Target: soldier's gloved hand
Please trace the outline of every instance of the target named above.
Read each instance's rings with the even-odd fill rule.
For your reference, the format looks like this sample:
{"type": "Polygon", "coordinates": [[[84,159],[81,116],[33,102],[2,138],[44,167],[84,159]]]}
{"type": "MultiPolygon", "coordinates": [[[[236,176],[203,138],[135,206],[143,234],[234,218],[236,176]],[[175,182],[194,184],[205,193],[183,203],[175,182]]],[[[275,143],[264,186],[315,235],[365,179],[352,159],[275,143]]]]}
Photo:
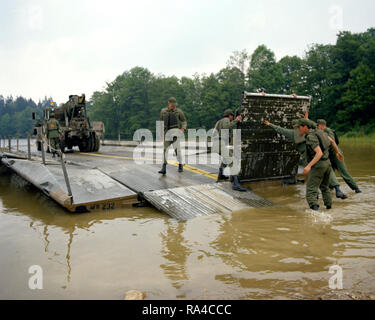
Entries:
{"type": "Polygon", "coordinates": [[[271,123],[269,121],[265,120],[264,123],[265,125],[270,126],[271,123]]]}
{"type": "Polygon", "coordinates": [[[236,121],[242,121],[242,117],[243,116],[239,115],[236,117],[236,121]]]}

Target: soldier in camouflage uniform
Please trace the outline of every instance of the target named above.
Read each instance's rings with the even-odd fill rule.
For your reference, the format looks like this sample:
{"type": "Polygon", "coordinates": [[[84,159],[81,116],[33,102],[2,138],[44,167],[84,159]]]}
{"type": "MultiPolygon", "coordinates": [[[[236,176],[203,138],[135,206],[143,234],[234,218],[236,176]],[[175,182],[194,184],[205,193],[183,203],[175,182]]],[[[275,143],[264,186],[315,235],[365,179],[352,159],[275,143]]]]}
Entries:
{"type": "Polygon", "coordinates": [[[312,130],[314,123],[306,118],[298,120],[298,130],[303,134],[305,134],[306,144],[306,155],[308,163],[304,170],[304,175],[307,175],[306,196],[307,201],[311,209],[316,211],[319,209],[318,200],[318,189],[320,189],[322,193],[324,203],[327,209],[331,209],[332,205],[332,200],[329,187],[329,181],[331,169],[331,164],[329,160],[329,148],[331,144],[334,146],[338,159],[343,160],[343,156],[339,151],[333,140],[329,138],[327,134],[320,130],[312,130]]]}
{"type": "Polygon", "coordinates": [[[53,154],[53,158],[55,158],[56,151],[61,149],[60,148],[60,139],[62,135],[59,122],[55,119],[55,116],[53,112],[50,115],[50,119],[47,121],[46,134],[48,141],[49,141],[50,149],[53,154]]]}
{"type": "MultiPolygon", "coordinates": [[[[330,158],[333,169],[331,173],[331,179],[330,186],[335,187],[334,183],[336,182],[338,185],[337,179],[334,173],[334,170],[337,170],[341,176],[351,189],[358,193],[362,193],[352,176],[350,175],[344,162],[339,161],[336,156],[334,151],[331,146],[330,151],[330,158]]],[[[319,119],[317,122],[317,128],[327,133],[329,137],[336,141],[336,144],[339,144],[338,138],[334,130],[326,126],[326,121],[323,119],[319,119]]],[[[341,150],[340,151],[342,154],[341,150]]]]}
{"type": "MultiPolygon", "coordinates": [[[[288,129],[277,126],[273,124],[268,121],[263,122],[272,128],[278,133],[285,136],[289,140],[293,142],[297,151],[299,152],[300,156],[300,164],[304,166],[304,167],[308,164],[306,156],[306,144],[305,135],[300,133],[298,129],[298,120],[293,120],[292,124],[294,129],[288,129]]],[[[338,182],[333,170],[331,170],[330,177],[330,188],[336,190],[336,197],[341,199],[345,199],[348,197],[341,191],[339,182],[338,182]]],[[[330,152],[335,152],[332,146],[330,146],[330,152]]],[[[316,124],[310,120],[312,123],[312,127],[315,128],[316,124]]]]}
{"type": "Polygon", "coordinates": [[[303,134],[305,134],[306,144],[306,155],[308,163],[305,168],[303,173],[308,176],[307,178],[306,193],[306,199],[311,209],[318,211],[319,207],[317,197],[318,199],[318,189],[320,189],[322,193],[324,203],[327,209],[331,209],[332,204],[332,200],[329,188],[329,180],[331,168],[331,165],[329,161],[329,154],[328,149],[330,144],[328,138],[322,131],[318,131],[312,130],[313,126],[312,122],[306,119],[300,119],[298,125],[298,130],[303,134]]]}
{"type": "MultiPolygon", "coordinates": [[[[234,121],[234,114],[231,109],[227,109],[224,113],[224,117],[216,123],[214,131],[214,138],[215,150],[217,150],[221,158],[219,172],[217,182],[228,179],[223,173],[225,167],[227,167],[231,161],[233,157],[233,152],[230,148],[230,145],[233,145],[233,131],[237,126],[238,122],[242,121],[242,118],[239,114],[234,121]],[[227,155],[221,148],[222,147],[221,142],[223,138],[223,132],[224,128],[229,130],[229,145],[225,147],[229,148],[227,155]]],[[[245,192],[249,190],[243,187],[242,187],[240,183],[237,175],[233,175],[232,189],[238,191],[245,192]]]]}
{"type": "Polygon", "coordinates": [[[170,145],[173,144],[174,149],[176,153],[179,164],[178,168],[178,172],[183,172],[183,168],[181,152],[180,143],[178,136],[184,135],[185,131],[187,127],[187,121],[185,116],[182,110],[177,107],[177,101],[174,97],[170,97],[168,101],[168,107],[162,109],[160,115],[160,121],[164,121],[164,139],[163,160],[163,164],[162,169],[158,172],[164,175],[166,174],[167,158],[167,152],[170,145]],[[166,141],[165,136],[168,131],[173,137],[173,141],[166,141]]]}

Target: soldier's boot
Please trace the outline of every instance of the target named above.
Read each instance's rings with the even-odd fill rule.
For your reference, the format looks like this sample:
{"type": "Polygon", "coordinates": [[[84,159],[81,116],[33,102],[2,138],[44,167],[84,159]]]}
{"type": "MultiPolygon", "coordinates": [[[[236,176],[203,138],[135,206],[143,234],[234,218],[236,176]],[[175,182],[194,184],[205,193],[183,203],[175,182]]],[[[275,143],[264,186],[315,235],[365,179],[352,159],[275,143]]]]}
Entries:
{"type": "Polygon", "coordinates": [[[233,178],[232,189],[238,191],[242,192],[246,192],[249,190],[245,188],[240,184],[238,177],[239,176],[233,176],[233,178]]]}
{"type": "Polygon", "coordinates": [[[228,180],[229,178],[224,175],[223,172],[223,168],[219,168],[219,172],[217,180],[217,182],[220,182],[222,180],[228,180]]]}
{"type": "Polygon", "coordinates": [[[343,199],[347,199],[347,196],[341,191],[339,186],[335,186],[336,194],[336,198],[339,198],[345,200],[343,199]]]}
{"type": "Polygon", "coordinates": [[[362,191],[358,188],[354,190],[357,194],[362,193],[362,191]]]}
{"type": "Polygon", "coordinates": [[[178,172],[183,172],[183,165],[181,164],[179,164],[178,168],[178,172]]]}
{"type": "Polygon", "coordinates": [[[333,207],[329,205],[325,207],[328,209],[326,210],[331,210],[332,208],[333,207]]]}
{"type": "Polygon", "coordinates": [[[318,211],[319,209],[319,205],[314,205],[310,207],[312,208],[311,209],[315,211],[318,211]]]}
{"type": "Polygon", "coordinates": [[[157,173],[163,174],[161,175],[166,175],[166,164],[163,164],[162,169],[157,173]]]}

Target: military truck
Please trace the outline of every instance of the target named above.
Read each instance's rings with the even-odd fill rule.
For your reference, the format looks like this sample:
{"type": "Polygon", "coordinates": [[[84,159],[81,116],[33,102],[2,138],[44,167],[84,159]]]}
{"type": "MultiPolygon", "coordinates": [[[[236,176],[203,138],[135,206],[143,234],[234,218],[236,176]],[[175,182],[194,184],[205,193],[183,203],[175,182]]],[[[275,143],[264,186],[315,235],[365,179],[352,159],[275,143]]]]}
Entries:
{"type": "MultiPolygon", "coordinates": [[[[103,122],[90,122],[89,118],[87,114],[85,95],[83,93],[81,96],[75,95],[69,95],[69,101],[57,107],[49,107],[44,109],[43,115],[43,119],[36,120],[34,128],[34,135],[36,138],[38,151],[40,151],[42,146],[41,141],[43,140],[45,146],[47,146],[47,152],[49,152],[48,142],[46,135],[46,124],[49,119],[52,112],[55,114],[55,118],[59,121],[62,132],[61,151],[65,153],[65,149],[71,149],[75,146],[78,146],[81,152],[97,152],[100,147],[100,141],[101,137],[104,133],[104,126],[103,122]]],[[[33,114],[33,118],[35,121],[35,114],[33,114]]]]}

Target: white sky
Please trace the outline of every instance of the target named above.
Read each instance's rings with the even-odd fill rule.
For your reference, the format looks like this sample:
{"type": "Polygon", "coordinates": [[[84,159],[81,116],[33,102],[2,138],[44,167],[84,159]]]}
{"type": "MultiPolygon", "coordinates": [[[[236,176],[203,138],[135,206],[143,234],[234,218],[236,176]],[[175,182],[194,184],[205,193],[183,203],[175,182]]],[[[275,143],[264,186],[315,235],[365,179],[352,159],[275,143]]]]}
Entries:
{"type": "Polygon", "coordinates": [[[57,103],[65,102],[70,94],[85,93],[88,97],[96,90],[102,90],[106,81],[113,81],[117,75],[136,66],[145,67],[155,74],[190,76],[194,73],[215,73],[224,67],[233,51],[245,49],[251,54],[259,44],[264,44],[276,53],[277,60],[288,54],[302,56],[311,43],[334,44],[338,30],[363,32],[374,25],[375,1],[371,0],[317,0],[313,1],[301,0],[173,0],[105,0],[0,0],[0,94],[29,97],[37,101],[45,96],[52,96],[57,103]]]}

